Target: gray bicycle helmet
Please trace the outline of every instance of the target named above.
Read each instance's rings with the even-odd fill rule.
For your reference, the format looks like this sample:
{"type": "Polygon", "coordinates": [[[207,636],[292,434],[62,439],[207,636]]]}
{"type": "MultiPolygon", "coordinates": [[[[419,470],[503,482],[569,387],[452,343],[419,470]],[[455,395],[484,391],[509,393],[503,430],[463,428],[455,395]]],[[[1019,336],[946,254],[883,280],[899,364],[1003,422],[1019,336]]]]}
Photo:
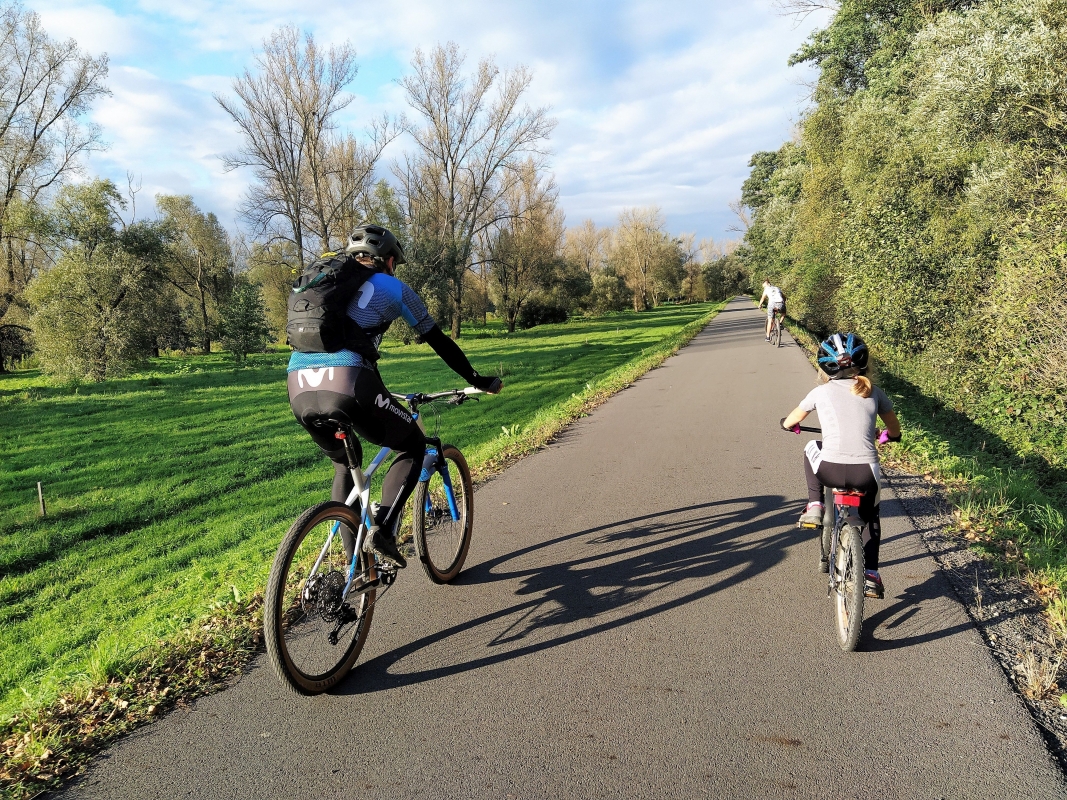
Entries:
{"type": "Polygon", "coordinates": [[[383,227],[372,225],[363,225],[356,228],[349,237],[345,252],[351,255],[368,254],[376,260],[384,262],[390,256],[395,257],[395,266],[406,263],[403,250],[393,233],[383,227]]]}

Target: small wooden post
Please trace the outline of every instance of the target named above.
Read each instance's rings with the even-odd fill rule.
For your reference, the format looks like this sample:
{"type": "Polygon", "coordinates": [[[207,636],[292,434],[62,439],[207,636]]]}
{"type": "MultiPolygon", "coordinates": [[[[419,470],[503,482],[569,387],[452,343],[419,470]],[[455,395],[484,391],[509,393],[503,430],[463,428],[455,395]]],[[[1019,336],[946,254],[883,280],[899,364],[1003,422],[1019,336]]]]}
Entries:
{"type": "Polygon", "coordinates": [[[45,502],[43,496],[42,485],[39,480],[37,483],[37,489],[39,498],[40,512],[41,516],[44,517],[46,516],[46,509],[45,502]]]}

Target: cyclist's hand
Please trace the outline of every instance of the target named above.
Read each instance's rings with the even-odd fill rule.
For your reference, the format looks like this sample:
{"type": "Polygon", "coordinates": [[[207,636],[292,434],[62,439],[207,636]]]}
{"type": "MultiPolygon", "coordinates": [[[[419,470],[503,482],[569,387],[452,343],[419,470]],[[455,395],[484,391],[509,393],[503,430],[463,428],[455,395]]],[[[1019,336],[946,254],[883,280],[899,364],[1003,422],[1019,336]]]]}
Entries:
{"type": "Polygon", "coordinates": [[[481,376],[476,373],[474,377],[471,381],[471,385],[475,388],[490,394],[495,394],[499,393],[503,385],[500,378],[491,376],[481,376]]]}
{"type": "Polygon", "coordinates": [[[786,427],[784,423],[785,423],[786,417],[782,417],[780,421],[780,427],[784,430],[798,435],[801,433],[801,429],[799,423],[798,423],[791,427],[786,427]]]}

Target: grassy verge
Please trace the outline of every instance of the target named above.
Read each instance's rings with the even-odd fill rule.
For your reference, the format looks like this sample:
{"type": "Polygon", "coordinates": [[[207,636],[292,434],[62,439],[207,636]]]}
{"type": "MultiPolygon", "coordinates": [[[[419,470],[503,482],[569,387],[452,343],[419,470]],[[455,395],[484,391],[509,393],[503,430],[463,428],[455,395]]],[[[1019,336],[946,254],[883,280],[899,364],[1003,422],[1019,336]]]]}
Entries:
{"type": "MultiPolygon", "coordinates": [[[[926,395],[898,371],[886,368],[876,379],[892,398],[906,434],[902,443],[887,447],[883,460],[939,484],[951,506],[956,531],[1003,572],[1025,579],[1046,604],[1050,624],[1063,643],[1067,640],[1067,488],[1056,468],[1036,456],[1020,454],[1012,445],[955,410],[926,395]]],[[[811,354],[818,344],[809,332],[791,321],[787,324],[793,337],[811,354]]]]}
{"type": "MultiPolygon", "coordinates": [[[[291,418],[283,384],[285,354],[266,354],[237,370],[221,356],[156,360],[149,372],[92,386],[53,386],[32,372],[0,377],[0,464],[0,749],[0,783],[5,797],[28,797],[77,770],[92,751],[176,702],[209,690],[240,670],[258,644],[259,594],[278,540],[301,509],[323,498],[333,470],[291,418]],[[49,516],[40,519],[36,499],[36,480],[44,484],[49,516]]],[[[703,304],[545,326],[509,336],[495,330],[473,331],[461,343],[481,372],[503,372],[506,388],[500,396],[448,410],[441,418],[444,437],[461,445],[481,480],[550,440],[560,429],[669,356],[705,325],[720,306],[703,304]]],[[[392,389],[432,391],[457,385],[456,377],[426,348],[390,345],[381,368],[392,389]]]]}

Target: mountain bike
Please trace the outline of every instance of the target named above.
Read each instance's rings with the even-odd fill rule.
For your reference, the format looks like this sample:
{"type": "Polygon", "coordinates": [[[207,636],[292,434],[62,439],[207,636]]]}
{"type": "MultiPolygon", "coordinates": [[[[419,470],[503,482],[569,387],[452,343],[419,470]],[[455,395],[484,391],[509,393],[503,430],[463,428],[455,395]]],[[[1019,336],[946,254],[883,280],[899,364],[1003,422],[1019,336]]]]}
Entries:
{"type": "MultiPolygon", "coordinates": [[[[865,492],[844,488],[824,487],[822,531],[819,537],[819,570],[829,575],[827,593],[834,605],[836,631],[840,647],[847,652],[855,651],[861,637],[865,596],[865,566],[863,544],[863,534],[867,524],[858,517],[858,507],[865,492]]],[[[799,425],[787,430],[798,434],[802,431],[821,433],[821,429],[799,425]]],[[[798,528],[816,530],[818,525],[798,522],[798,528]]]]}
{"type": "Polygon", "coordinates": [[[770,332],[770,344],[775,347],[780,347],[781,343],[782,331],[781,317],[777,311],[772,314],[772,322],[770,332]]]}
{"type": "MultiPolygon", "coordinates": [[[[336,686],[355,664],[367,638],[375,606],[397,579],[397,567],[364,551],[363,544],[373,523],[374,505],[370,501],[371,479],[392,451],[382,447],[364,471],[361,445],[350,424],[341,420],[327,420],[326,425],[336,428],[335,437],[343,442],[354,488],[344,503],[329,500],[306,509],[291,526],[281,542],[271,568],[265,597],[264,624],[267,651],[276,673],[288,689],[298,694],[318,694],[336,686]]],[[[471,543],[473,520],[473,487],[467,462],[458,448],[440,441],[438,403],[460,405],[482,391],[470,388],[427,394],[391,395],[407,405],[421,426],[420,407],[434,410],[438,420],[433,436],[428,435],[421,476],[412,497],[412,533],[418,558],[427,576],[436,583],[448,583],[459,575],[471,543]]],[[[404,513],[397,517],[395,534],[402,529],[404,513]]]]}
{"type": "MultiPolygon", "coordinates": [[[[861,637],[865,594],[865,569],[863,543],[863,534],[866,524],[858,517],[858,508],[864,492],[850,489],[825,487],[822,532],[819,538],[820,548],[819,570],[829,575],[827,593],[834,603],[836,631],[840,647],[846,652],[855,650],[861,637]]],[[[800,523],[800,527],[814,530],[819,526],[800,523]]]]}

